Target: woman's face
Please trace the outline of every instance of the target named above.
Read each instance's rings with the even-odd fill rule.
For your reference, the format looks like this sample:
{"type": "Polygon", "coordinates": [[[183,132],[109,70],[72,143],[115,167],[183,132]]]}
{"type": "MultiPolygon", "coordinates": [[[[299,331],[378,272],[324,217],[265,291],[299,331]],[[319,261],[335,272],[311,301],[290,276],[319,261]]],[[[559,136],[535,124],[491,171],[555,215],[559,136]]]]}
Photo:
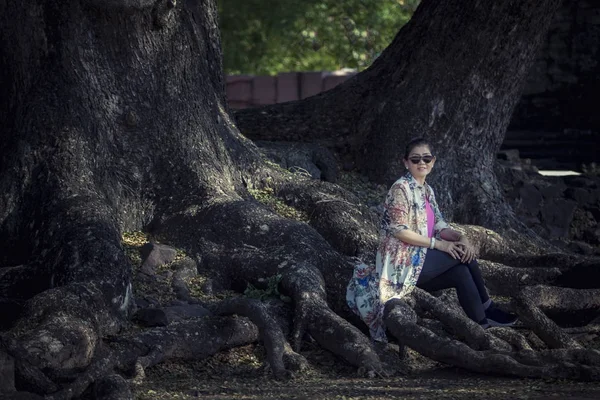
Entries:
{"type": "Polygon", "coordinates": [[[413,148],[408,156],[408,159],[404,159],[404,164],[411,174],[416,178],[425,178],[431,171],[435,163],[435,157],[431,153],[429,146],[425,145],[421,145],[413,148]],[[425,162],[429,160],[429,163],[425,162]],[[413,162],[417,161],[417,163],[413,162]]]}

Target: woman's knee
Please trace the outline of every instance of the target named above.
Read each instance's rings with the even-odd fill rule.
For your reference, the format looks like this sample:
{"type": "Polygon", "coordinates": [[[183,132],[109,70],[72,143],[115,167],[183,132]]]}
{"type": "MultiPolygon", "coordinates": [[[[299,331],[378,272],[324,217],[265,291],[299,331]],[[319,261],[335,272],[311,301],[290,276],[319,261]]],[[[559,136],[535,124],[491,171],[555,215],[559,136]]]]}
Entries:
{"type": "Polygon", "coordinates": [[[449,276],[456,285],[461,284],[468,281],[472,279],[471,273],[469,267],[465,264],[459,264],[453,267],[452,267],[450,271],[449,276]]]}
{"type": "Polygon", "coordinates": [[[475,272],[480,274],[480,268],[478,263],[476,259],[473,260],[467,264],[468,268],[471,272],[475,272]]]}

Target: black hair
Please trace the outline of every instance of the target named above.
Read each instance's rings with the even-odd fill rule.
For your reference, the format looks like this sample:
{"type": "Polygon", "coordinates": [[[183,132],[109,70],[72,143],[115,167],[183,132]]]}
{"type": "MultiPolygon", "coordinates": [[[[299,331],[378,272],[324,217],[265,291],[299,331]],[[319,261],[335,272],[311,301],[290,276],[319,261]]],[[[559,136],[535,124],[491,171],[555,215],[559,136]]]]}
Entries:
{"type": "Polygon", "coordinates": [[[417,138],[413,139],[406,144],[404,159],[408,159],[409,156],[411,152],[415,147],[422,146],[428,146],[430,150],[430,151],[433,155],[433,148],[429,141],[422,137],[417,138]]]}

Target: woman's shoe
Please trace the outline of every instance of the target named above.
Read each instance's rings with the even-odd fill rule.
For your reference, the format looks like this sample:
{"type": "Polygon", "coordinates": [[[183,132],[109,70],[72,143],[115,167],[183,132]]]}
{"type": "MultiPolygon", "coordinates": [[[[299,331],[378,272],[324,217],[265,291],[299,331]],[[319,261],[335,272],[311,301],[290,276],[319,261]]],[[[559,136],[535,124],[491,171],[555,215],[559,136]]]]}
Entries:
{"type": "Polygon", "coordinates": [[[504,311],[496,307],[493,301],[485,311],[485,312],[488,323],[492,326],[509,327],[514,325],[518,321],[518,316],[514,314],[504,311]]]}
{"type": "Polygon", "coordinates": [[[483,318],[479,323],[479,324],[484,330],[489,328],[490,327],[490,323],[488,322],[487,318],[483,318]]]}

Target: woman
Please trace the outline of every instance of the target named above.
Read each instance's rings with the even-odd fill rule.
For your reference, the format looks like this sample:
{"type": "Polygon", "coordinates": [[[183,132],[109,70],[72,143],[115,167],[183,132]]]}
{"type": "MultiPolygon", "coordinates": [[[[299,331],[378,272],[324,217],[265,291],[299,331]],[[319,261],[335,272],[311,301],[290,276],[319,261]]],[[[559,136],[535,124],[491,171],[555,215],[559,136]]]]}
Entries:
{"type": "Polygon", "coordinates": [[[369,326],[372,339],[380,341],[386,340],[382,316],[385,302],[393,298],[400,298],[408,294],[417,286],[428,291],[455,288],[461,305],[467,316],[485,328],[492,326],[511,326],[517,321],[516,316],[496,308],[489,297],[478,265],[475,259],[475,250],[466,237],[448,227],[438,208],[432,188],[424,181],[436,162],[431,145],[424,139],[419,138],[408,143],[404,157],[404,163],[408,173],[393,184],[386,197],[381,229],[381,238],[374,267],[362,263],[356,266],[353,277],[348,286],[347,303],[369,326]]]}

